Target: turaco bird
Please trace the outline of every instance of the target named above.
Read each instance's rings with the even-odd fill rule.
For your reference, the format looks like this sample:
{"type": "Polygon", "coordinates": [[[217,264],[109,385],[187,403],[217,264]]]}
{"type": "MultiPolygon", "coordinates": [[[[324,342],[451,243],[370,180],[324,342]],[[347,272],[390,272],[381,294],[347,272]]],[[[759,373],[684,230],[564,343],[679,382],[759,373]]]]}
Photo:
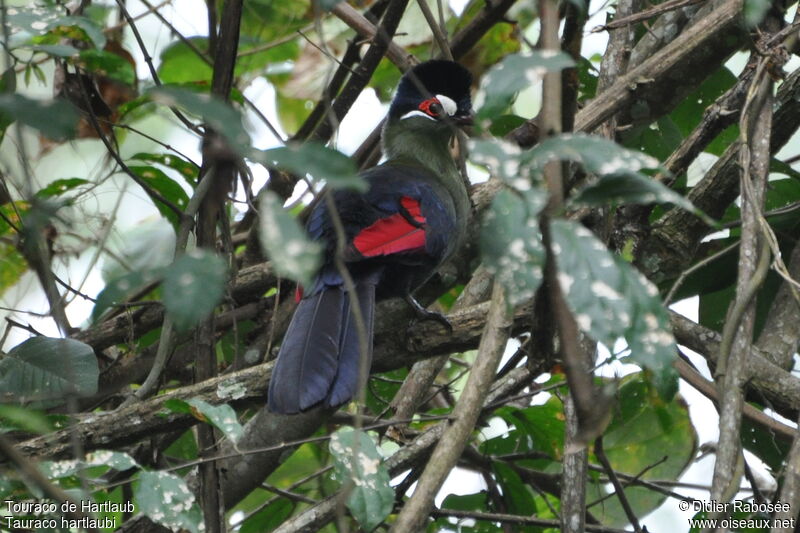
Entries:
{"type": "MultiPolygon", "coordinates": [[[[353,280],[368,339],[367,355],[371,363],[374,310],[376,300],[389,297],[403,297],[421,317],[437,319],[447,323],[443,316],[424,309],[412,295],[458,247],[465,234],[471,206],[465,185],[450,150],[457,125],[470,123],[472,116],[470,92],[471,74],[459,64],[442,59],[420,63],[402,77],[381,136],[386,162],[361,173],[369,187],[365,194],[343,189],[333,192],[333,199],[346,235],[344,261],[353,280]]],[[[297,413],[318,405],[336,407],[349,401],[358,390],[360,353],[357,327],[343,279],[335,264],[336,233],[326,202],[319,202],[310,215],[307,227],[310,237],[325,243],[324,262],[313,284],[305,290],[283,340],[269,386],[269,407],[271,411],[286,414],[297,413]]]]}

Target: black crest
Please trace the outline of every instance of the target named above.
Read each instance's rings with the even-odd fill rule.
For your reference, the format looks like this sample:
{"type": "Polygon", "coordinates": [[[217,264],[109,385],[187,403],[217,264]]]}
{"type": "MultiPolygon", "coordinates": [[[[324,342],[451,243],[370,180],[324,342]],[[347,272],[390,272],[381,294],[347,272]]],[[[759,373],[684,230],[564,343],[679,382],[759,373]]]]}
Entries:
{"type": "Polygon", "coordinates": [[[410,111],[418,108],[419,103],[437,94],[448,96],[458,104],[457,115],[462,116],[470,115],[471,105],[470,88],[472,80],[472,75],[468,70],[459,64],[448,60],[430,60],[416,66],[403,76],[389,110],[389,116],[393,118],[399,117],[410,111]]]}

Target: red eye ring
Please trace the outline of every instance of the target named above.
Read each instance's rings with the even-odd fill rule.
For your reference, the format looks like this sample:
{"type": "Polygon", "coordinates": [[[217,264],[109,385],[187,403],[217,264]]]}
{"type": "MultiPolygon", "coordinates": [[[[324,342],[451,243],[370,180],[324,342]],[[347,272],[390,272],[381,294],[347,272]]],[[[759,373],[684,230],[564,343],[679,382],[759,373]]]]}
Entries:
{"type": "Polygon", "coordinates": [[[442,113],[443,109],[441,102],[437,98],[433,97],[423,101],[419,104],[418,108],[422,111],[428,115],[432,117],[438,117],[442,113]]]}

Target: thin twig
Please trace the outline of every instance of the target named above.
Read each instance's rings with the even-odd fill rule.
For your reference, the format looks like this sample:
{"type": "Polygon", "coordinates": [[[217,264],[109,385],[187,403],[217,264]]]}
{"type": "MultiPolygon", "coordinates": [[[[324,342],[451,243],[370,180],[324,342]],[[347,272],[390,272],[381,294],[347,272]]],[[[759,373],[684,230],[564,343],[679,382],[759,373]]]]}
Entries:
{"type": "MultiPolygon", "coordinates": [[[[126,8],[123,0],[116,0],[121,13],[125,19],[133,34],[139,48],[144,58],[152,77],[154,83],[158,86],[163,85],[153,64],[152,59],[137,27],[133,19],[128,12],[126,8]]],[[[176,107],[169,107],[174,114],[190,131],[201,134],[202,132],[199,127],[195,125],[187,118],[176,107]]],[[[160,17],[159,11],[154,8],[153,13],[160,17]]],[[[148,8],[152,7],[150,4],[148,8]]]]}
{"type": "Polygon", "coordinates": [[[671,11],[706,1],[704,0],[669,0],[658,5],[628,16],[620,18],[601,26],[596,27],[592,31],[593,33],[615,29],[634,24],[662,14],[671,11]]]}
{"type": "Polygon", "coordinates": [[[418,4],[430,28],[442,56],[446,59],[453,61],[453,56],[449,46],[447,36],[440,25],[437,22],[434,15],[431,11],[426,0],[418,0],[418,4]]]}
{"type": "Polygon", "coordinates": [[[626,496],[622,485],[604,451],[603,446],[603,438],[600,436],[594,440],[594,453],[602,465],[612,484],[615,492],[618,498],[628,520],[636,533],[646,533],[647,529],[641,527],[637,517],[630,504],[626,496]]]}

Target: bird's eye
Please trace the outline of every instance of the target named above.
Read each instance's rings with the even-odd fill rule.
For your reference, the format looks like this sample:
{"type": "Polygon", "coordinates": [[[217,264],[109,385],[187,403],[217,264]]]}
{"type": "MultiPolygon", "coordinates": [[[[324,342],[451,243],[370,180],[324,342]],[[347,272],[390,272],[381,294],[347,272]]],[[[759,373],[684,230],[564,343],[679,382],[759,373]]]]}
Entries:
{"type": "Polygon", "coordinates": [[[419,104],[419,109],[428,115],[432,117],[439,117],[444,111],[442,106],[438,99],[434,98],[431,98],[424,101],[419,104]]]}

